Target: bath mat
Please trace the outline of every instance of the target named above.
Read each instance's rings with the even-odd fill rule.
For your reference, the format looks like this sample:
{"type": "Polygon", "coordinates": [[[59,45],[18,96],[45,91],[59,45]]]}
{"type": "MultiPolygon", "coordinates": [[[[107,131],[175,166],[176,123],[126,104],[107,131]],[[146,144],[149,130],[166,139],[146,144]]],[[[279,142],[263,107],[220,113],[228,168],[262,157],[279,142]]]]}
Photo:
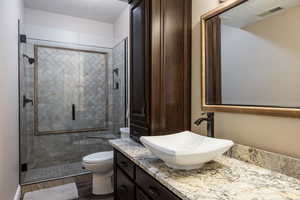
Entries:
{"type": "Polygon", "coordinates": [[[72,184],[68,184],[50,188],[38,190],[36,191],[25,193],[24,198],[24,200],[71,200],[78,199],[78,193],[77,188],[75,183],[70,183],[72,184]]]}

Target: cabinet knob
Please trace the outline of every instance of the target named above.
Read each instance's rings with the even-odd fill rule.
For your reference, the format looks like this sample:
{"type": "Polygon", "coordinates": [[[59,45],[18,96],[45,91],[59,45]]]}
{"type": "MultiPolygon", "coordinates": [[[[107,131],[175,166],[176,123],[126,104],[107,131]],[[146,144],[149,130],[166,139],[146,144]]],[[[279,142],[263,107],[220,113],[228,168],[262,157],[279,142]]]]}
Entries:
{"type": "Polygon", "coordinates": [[[158,189],[152,186],[151,185],[148,189],[148,191],[151,197],[156,198],[158,198],[160,196],[159,191],[158,189]]]}
{"type": "Polygon", "coordinates": [[[118,193],[123,194],[123,193],[127,193],[128,192],[128,188],[124,185],[121,185],[118,189],[118,193]]]}
{"type": "Polygon", "coordinates": [[[128,163],[125,161],[121,161],[123,162],[120,162],[121,167],[127,168],[128,167],[128,163]]]}

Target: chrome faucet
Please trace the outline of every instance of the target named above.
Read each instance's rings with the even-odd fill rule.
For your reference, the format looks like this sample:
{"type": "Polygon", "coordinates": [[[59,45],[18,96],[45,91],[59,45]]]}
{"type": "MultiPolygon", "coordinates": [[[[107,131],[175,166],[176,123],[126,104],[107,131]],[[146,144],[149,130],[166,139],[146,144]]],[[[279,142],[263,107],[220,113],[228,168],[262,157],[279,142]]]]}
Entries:
{"type": "MultiPolygon", "coordinates": [[[[203,121],[206,121],[207,123],[207,136],[210,137],[214,137],[214,113],[212,112],[208,112],[207,115],[207,117],[200,118],[194,122],[195,125],[200,126],[203,121]]],[[[202,115],[204,115],[207,113],[202,113],[202,115]]]]}

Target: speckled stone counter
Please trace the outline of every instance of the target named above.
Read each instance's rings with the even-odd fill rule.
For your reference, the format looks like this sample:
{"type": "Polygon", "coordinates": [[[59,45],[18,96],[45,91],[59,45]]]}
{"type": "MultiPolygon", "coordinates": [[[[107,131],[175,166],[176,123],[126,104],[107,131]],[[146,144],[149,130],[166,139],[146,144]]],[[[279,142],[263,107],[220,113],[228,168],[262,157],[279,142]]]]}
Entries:
{"type": "Polygon", "coordinates": [[[168,168],[164,163],[141,145],[129,139],[110,140],[111,145],[118,150],[162,184],[181,198],[185,200],[300,200],[300,180],[251,164],[232,158],[225,156],[221,156],[213,161],[206,164],[203,168],[189,171],[176,170],[168,168]]]}

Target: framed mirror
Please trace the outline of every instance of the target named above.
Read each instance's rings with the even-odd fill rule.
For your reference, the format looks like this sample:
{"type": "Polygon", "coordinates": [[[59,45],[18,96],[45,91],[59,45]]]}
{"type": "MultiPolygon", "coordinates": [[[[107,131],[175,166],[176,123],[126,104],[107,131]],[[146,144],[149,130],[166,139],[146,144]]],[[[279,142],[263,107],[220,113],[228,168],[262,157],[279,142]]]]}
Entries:
{"type": "Polygon", "coordinates": [[[215,9],[205,14],[201,18],[201,30],[202,86],[201,102],[203,111],[212,112],[234,112],[296,117],[300,117],[300,4],[300,0],[228,0],[215,9]]]}

